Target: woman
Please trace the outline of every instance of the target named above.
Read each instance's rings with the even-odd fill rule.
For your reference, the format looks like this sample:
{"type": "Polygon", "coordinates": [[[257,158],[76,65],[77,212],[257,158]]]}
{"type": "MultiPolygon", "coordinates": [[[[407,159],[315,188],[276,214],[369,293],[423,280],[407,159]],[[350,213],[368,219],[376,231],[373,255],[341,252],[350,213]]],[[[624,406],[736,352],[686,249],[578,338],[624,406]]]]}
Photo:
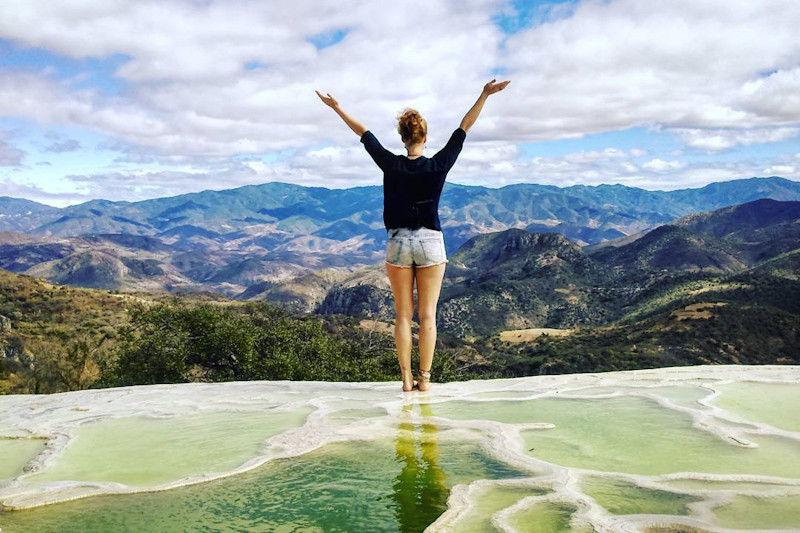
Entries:
{"type": "Polygon", "coordinates": [[[323,102],[332,108],[360,138],[370,156],[384,173],[384,224],[388,234],[385,263],[394,296],[396,316],[394,334],[403,381],[403,391],[428,390],[430,383],[430,372],[436,339],[436,310],[446,263],[445,245],[438,215],[439,200],[446,176],[460,152],[467,133],[476,120],[488,96],[505,88],[511,81],[498,82],[494,79],[485,85],[477,101],[467,113],[444,147],[431,158],[424,157],[423,151],[427,138],[427,122],[415,109],[405,109],[398,118],[398,131],[407,151],[407,156],[399,156],[387,151],[365,126],[345,113],[329,92],[326,97],[316,91],[323,102]],[[412,337],[411,325],[414,308],[413,289],[416,280],[418,297],[420,370],[417,384],[413,383],[411,364],[412,337]]]}

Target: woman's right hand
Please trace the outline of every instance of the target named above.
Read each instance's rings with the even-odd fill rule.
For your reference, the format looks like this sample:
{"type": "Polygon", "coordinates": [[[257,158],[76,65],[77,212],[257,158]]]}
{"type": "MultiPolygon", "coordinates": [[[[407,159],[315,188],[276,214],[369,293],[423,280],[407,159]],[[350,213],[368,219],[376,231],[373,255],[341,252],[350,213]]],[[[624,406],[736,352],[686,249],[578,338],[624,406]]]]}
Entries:
{"type": "Polygon", "coordinates": [[[510,83],[510,80],[498,83],[495,83],[496,79],[493,79],[484,86],[483,92],[486,96],[493,94],[502,90],[510,83]]]}
{"type": "Polygon", "coordinates": [[[327,97],[323,96],[318,90],[315,90],[316,93],[325,104],[334,109],[338,108],[338,101],[333,97],[332,97],[330,93],[327,93],[327,97]]]}

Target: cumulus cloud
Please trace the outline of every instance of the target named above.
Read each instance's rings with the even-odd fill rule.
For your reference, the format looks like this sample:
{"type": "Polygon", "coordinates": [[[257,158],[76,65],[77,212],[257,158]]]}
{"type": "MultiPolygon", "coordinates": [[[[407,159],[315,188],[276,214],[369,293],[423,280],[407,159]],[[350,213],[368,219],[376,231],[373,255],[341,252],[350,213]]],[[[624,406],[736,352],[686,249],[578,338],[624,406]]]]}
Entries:
{"type": "Polygon", "coordinates": [[[33,0],[17,6],[0,7],[0,35],[26,46],[37,46],[75,58],[121,54],[130,57],[115,74],[131,82],[125,96],[110,97],[97,92],[71,89],[67,81],[59,82],[40,73],[8,72],[0,82],[0,114],[30,118],[46,124],[63,123],[91,128],[160,153],[178,155],[230,155],[306,147],[327,139],[342,144],[353,139],[341,120],[320,102],[313,90],[333,93],[346,109],[377,131],[388,134],[396,111],[407,104],[414,105],[435,122],[437,118],[454,128],[478,94],[496,60],[502,32],[490,19],[498,0],[473,0],[456,4],[417,2],[392,4],[352,1],[325,7],[311,0],[282,4],[241,1],[207,4],[176,1],[110,2],[81,7],[33,0]],[[318,50],[307,37],[339,26],[349,29],[345,39],[335,45],[318,50]],[[254,61],[266,67],[252,70],[245,68],[254,61]]]}
{"type": "MultiPolygon", "coordinates": [[[[779,69],[765,77],[761,77],[746,81],[742,86],[736,99],[737,103],[744,109],[770,119],[773,123],[797,122],[797,118],[800,113],[800,66],[794,65],[793,67],[779,69]]],[[[794,5],[794,11],[798,11],[794,5]]],[[[796,63],[796,51],[794,57],[796,63]]]]}
{"type": "Polygon", "coordinates": [[[7,178],[0,181],[0,187],[1,195],[9,196],[19,198],[23,198],[53,206],[60,207],[84,202],[93,198],[79,192],[60,192],[50,191],[38,186],[24,183],[18,183],[7,178]]]}
{"type": "MultiPolygon", "coordinates": [[[[800,180],[800,165],[789,165],[777,162],[772,165],[765,166],[753,161],[682,162],[672,161],[649,162],[639,166],[629,161],[611,161],[576,164],[566,161],[562,158],[535,158],[530,161],[516,165],[514,171],[496,178],[496,182],[502,185],[533,182],[561,186],[569,186],[578,184],[593,185],[608,183],[617,183],[654,190],[670,190],[699,187],[709,183],[747,177],[776,175],[790,179],[800,180]]],[[[474,180],[474,184],[495,186],[496,185],[474,180]]]]}
{"type": "Polygon", "coordinates": [[[691,128],[749,127],[800,122],[800,108],[797,104],[797,67],[800,45],[795,32],[800,22],[800,8],[780,0],[748,2],[678,0],[669,2],[641,2],[637,0],[620,0],[614,2],[584,1],[574,9],[572,16],[522,31],[507,41],[505,60],[515,84],[515,98],[497,100],[497,110],[506,116],[526,109],[515,123],[515,134],[527,140],[551,139],[651,124],[691,128]],[[782,92],[793,95],[786,104],[774,102],[782,92]],[[764,79],[761,73],[774,70],[779,72],[764,79]]]}
{"type": "Polygon", "coordinates": [[[678,128],[671,130],[682,138],[688,146],[713,152],[728,149],[738,145],[746,146],[759,143],[771,143],[786,140],[796,136],[800,128],[794,127],[777,127],[772,128],[730,129],[684,129],[678,128]]]}
{"type": "Polygon", "coordinates": [[[791,165],[774,165],[765,169],[764,173],[768,175],[792,175],[796,173],[796,167],[791,165]]]}
{"type": "MultiPolygon", "coordinates": [[[[54,205],[64,205],[94,198],[124,198],[132,201],[206,190],[220,190],[275,181],[330,188],[381,185],[380,172],[366,153],[350,149],[324,148],[297,156],[287,163],[268,164],[256,158],[217,162],[210,166],[185,166],[181,170],[143,171],[120,170],[67,176],[79,191],[73,194],[46,194],[41,190],[23,187],[14,188],[12,196],[22,196],[54,205]]],[[[758,161],[693,162],[653,159],[639,165],[627,157],[611,157],[593,160],[580,157],[581,151],[557,157],[535,157],[531,159],[482,161],[478,149],[470,149],[473,157],[461,157],[448,176],[448,182],[494,187],[531,182],[561,186],[618,183],[649,189],[666,190],[702,186],[708,183],[745,177],[779,175],[786,178],[800,180],[800,167],[794,154],[776,158],[765,165],[758,161]]],[[[468,155],[466,146],[461,156],[468,155]]]]}
{"type": "Polygon", "coordinates": [[[186,80],[201,82],[220,82],[243,74],[245,62],[256,61],[278,67],[294,65],[315,58],[315,47],[303,37],[321,31],[332,25],[346,25],[352,12],[310,1],[296,1],[287,5],[259,4],[245,0],[221,2],[155,1],[127,2],[118,0],[87,2],[49,2],[45,0],[27,0],[15,5],[7,4],[0,9],[0,30],[4,36],[29,46],[47,49],[72,58],[99,57],[122,54],[130,58],[117,71],[118,77],[137,82],[186,80]]]}
{"type": "Polygon", "coordinates": [[[617,159],[643,155],[646,151],[638,149],[633,149],[629,151],[626,151],[615,148],[607,148],[601,151],[583,151],[576,153],[568,154],[564,157],[567,161],[578,162],[585,162],[604,161],[612,159],[617,159]]]}
{"type": "Polygon", "coordinates": [[[656,172],[661,172],[683,168],[687,163],[680,161],[665,161],[658,158],[655,158],[643,164],[642,167],[643,169],[650,170],[656,172]]]}
{"type": "MultiPolygon", "coordinates": [[[[67,58],[113,60],[115,76],[125,89],[114,95],[57,75],[57,69],[3,68],[0,77],[0,116],[24,118],[44,126],[65,125],[101,133],[111,139],[104,145],[120,153],[112,167],[71,179],[93,194],[119,198],[184,191],[230,178],[232,185],[275,179],[309,185],[344,186],[374,182],[378,172],[352,133],[313,91],[331,92],[348,112],[363,122],[395,153],[403,153],[393,122],[396,112],[407,105],[419,109],[429,122],[429,150],[442,145],[490,78],[512,79],[507,89],[487,102],[450,179],[494,185],[523,180],[656,184],[668,174],[689,181],[732,173],[732,167],[682,162],[682,156],[660,154],[644,148],[576,151],[563,156],[527,159],[517,143],[568,139],[644,126],[676,133],[686,146],[711,152],[790,139],[800,131],[800,6],[783,1],[680,0],[661,2],[583,0],[541,11],[535,23],[507,37],[496,23],[497,14],[513,12],[509,0],[374,2],[347,0],[331,4],[308,0],[287,2],[157,0],[76,2],[29,1],[0,4],[0,36],[23,48],[39,48],[67,58]],[[147,175],[138,189],[126,189],[125,180],[136,164],[174,167],[147,175]],[[331,45],[317,49],[314,40],[331,45]]],[[[768,168],[797,168],[777,160],[748,162],[735,168],[756,174],[768,168]]]]}

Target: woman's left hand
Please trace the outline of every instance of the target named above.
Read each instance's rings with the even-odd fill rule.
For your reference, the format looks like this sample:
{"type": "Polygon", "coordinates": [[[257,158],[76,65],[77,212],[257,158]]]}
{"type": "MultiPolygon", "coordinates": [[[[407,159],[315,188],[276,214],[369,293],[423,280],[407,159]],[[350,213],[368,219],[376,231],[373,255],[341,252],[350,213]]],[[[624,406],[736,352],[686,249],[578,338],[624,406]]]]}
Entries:
{"type": "Polygon", "coordinates": [[[334,109],[338,107],[338,101],[329,94],[331,93],[327,93],[327,97],[326,97],[319,93],[319,91],[315,91],[320,98],[325,104],[334,109]]]}

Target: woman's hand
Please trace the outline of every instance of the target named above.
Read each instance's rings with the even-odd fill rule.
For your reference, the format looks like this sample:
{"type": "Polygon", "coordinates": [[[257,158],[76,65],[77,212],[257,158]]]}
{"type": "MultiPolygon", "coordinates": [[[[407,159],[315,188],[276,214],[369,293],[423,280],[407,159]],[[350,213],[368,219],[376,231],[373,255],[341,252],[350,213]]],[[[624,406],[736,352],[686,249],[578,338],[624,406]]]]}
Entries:
{"type": "Polygon", "coordinates": [[[497,79],[493,79],[485,85],[481,94],[475,103],[462,120],[460,127],[467,133],[477,119],[482,109],[485,102],[490,95],[500,91],[506,87],[511,82],[509,80],[499,83],[495,83],[497,79]]]}
{"type": "Polygon", "coordinates": [[[331,96],[328,92],[326,97],[319,93],[319,91],[315,91],[320,98],[325,104],[334,109],[338,108],[338,101],[331,96]]]}
{"type": "Polygon", "coordinates": [[[367,129],[362,123],[348,115],[345,111],[340,108],[337,100],[327,93],[327,97],[323,96],[319,91],[315,91],[322,101],[327,105],[332,108],[359,137],[363,136],[367,129]]]}
{"type": "Polygon", "coordinates": [[[493,94],[502,90],[510,83],[510,80],[498,83],[493,83],[497,80],[495,78],[488,83],[484,87],[483,92],[486,96],[493,94]]]}

